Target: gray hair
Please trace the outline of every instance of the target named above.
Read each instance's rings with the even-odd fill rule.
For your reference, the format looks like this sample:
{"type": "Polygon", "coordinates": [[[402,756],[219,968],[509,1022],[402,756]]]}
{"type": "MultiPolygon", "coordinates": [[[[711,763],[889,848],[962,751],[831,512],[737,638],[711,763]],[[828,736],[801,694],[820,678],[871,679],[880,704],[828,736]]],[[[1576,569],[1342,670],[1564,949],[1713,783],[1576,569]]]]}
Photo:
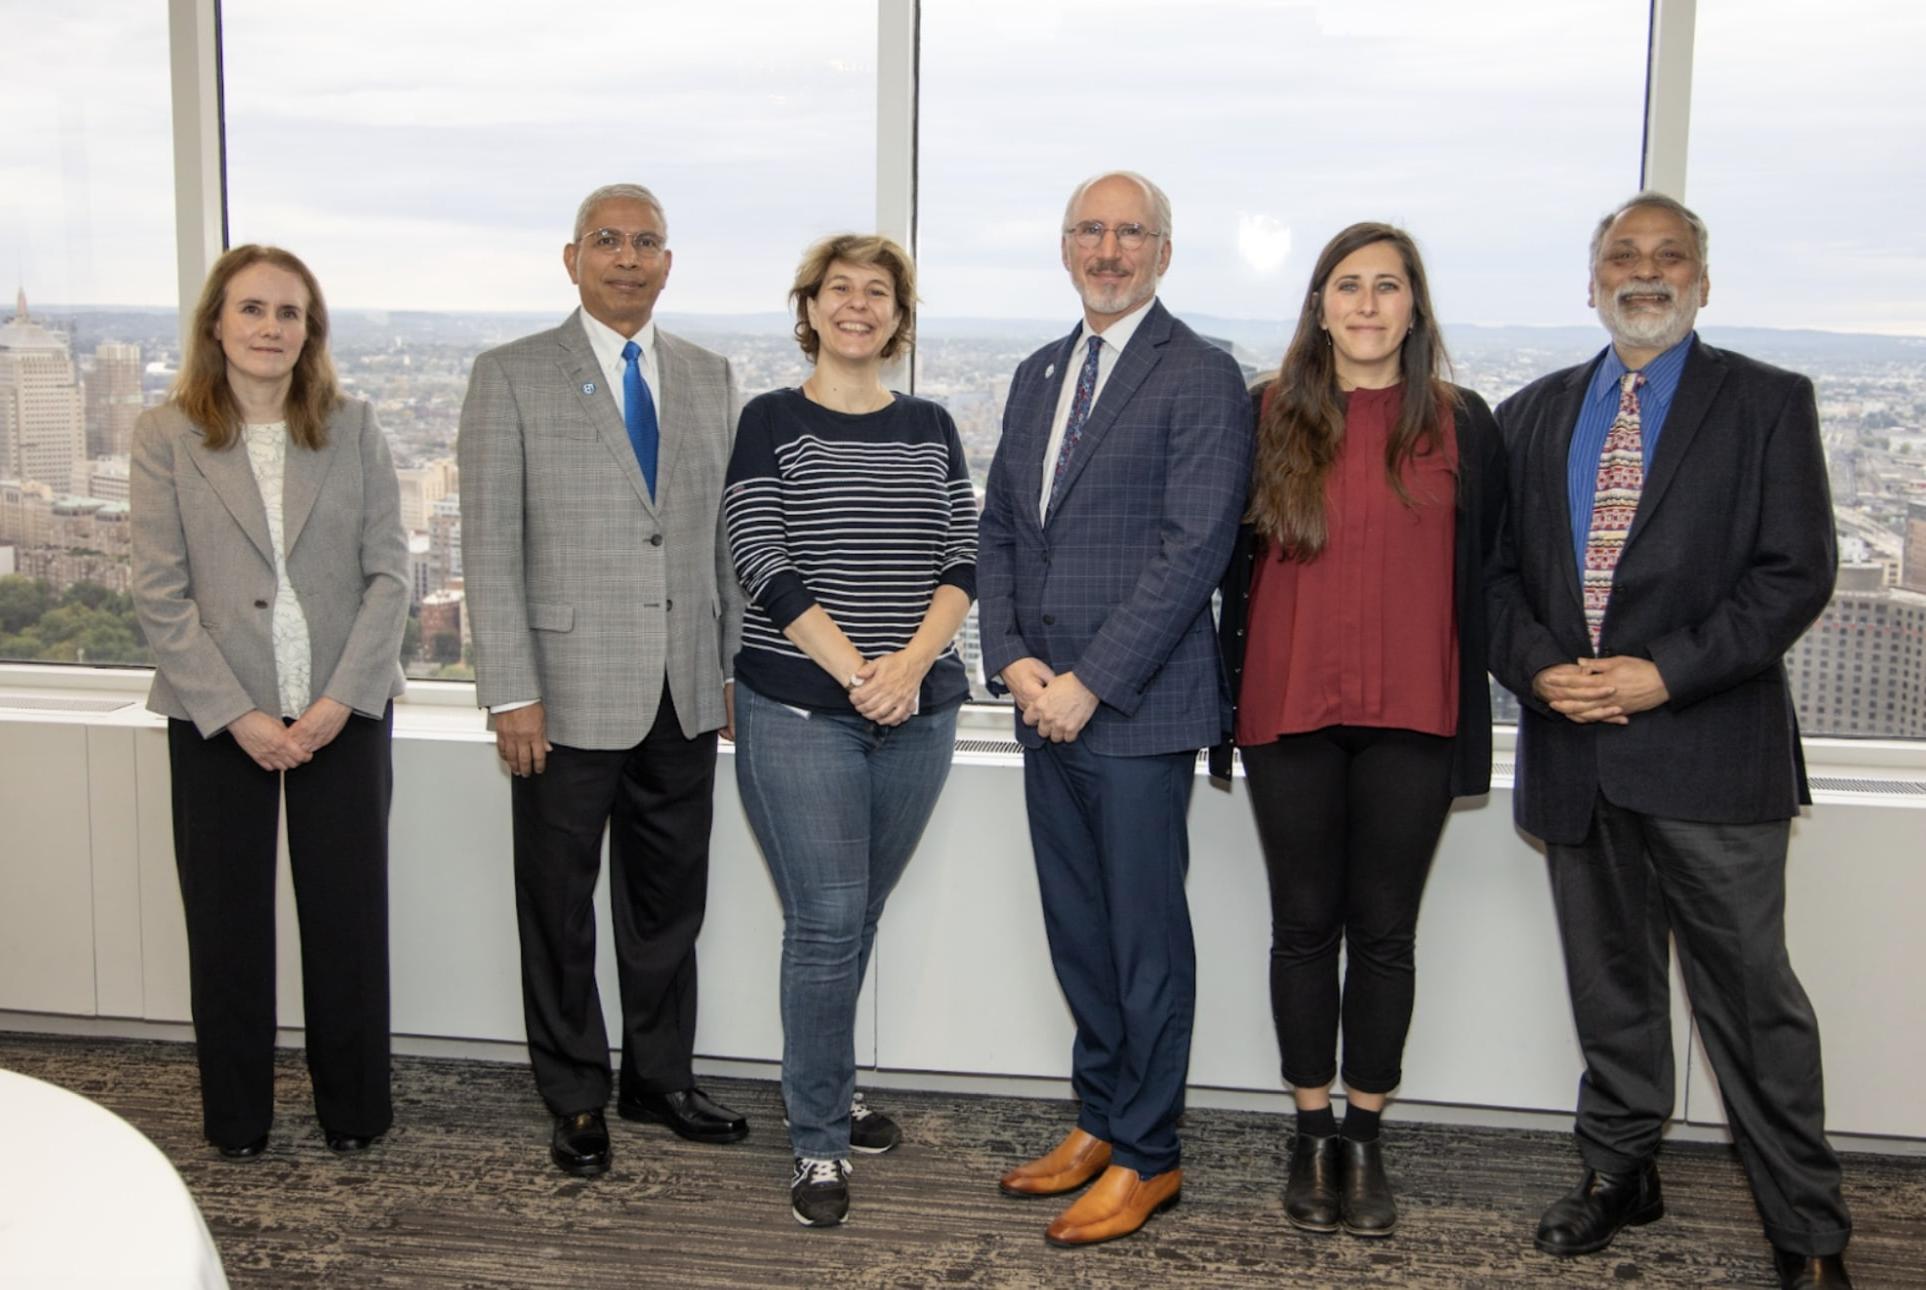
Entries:
{"type": "Polygon", "coordinates": [[[590,193],[579,205],[575,220],[573,241],[579,242],[588,231],[588,220],[595,207],[606,201],[619,200],[634,200],[652,207],[663,224],[665,234],[667,225],[666,214],[661,203],[649,189],[638,184],[618,183],[599,187],[590,193]]]}
{"type": "Polygon", "coordinates": [[[1124,178],[1138,185],[1152,206],[1152,216],[1165,240],[1169,240],[1172,226],[1171,205],[1167,196],[1155,183],[1137,172],[1126,170],[1113,170],[1090,177],[1077,186],[1066,205],[1063,225],[1068,228],[1079,203],[1088,191],[1097,184],[1112,178],[1124,178]]]}
{"type": "Polygon", "coordinates": [[[1650,207],[1665,210],[1679,217],[1693,233],[1699,265],[1703,268],[1708,262],[1709,234],[1705,224],[1695,212],[1673,197],[1653,190],[1643,190],[1625,201],[1601,218],[1594,230],[1590,244],[1590,266],[1596,267],[1606,232],[1619,217],[1631,210],[1650,207]]]}

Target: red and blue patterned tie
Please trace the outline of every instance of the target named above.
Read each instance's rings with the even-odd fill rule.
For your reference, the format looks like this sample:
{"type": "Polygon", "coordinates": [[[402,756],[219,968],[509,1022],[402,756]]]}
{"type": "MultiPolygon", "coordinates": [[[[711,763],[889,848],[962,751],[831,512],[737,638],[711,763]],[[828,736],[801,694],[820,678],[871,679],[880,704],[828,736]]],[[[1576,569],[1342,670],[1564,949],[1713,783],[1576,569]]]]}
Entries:
{"type": "Polygon", "coordinates": [[[1098,373],[1102,339],[1101,335],[1092,335],[1088,342],[1088,354],[1079,374],[1054,470],[1050,498],[1046,513],[1055,506],[1058,492],[1063,485],[1071,459],[1091,410],[1098,373]]]}
{"type": "Polygon", "coordinates": [[[1642,436],[1638,389],[1645,379],[1642,373],[1628,371],[1620,381],[1621,392],[1617,414],[1603,442],[1596,477],[1596,487],[1582,575],[1583,606],[1594,654],[1598,649],[1606,610],[1610,599],[1615,570],[1639,504],[1644,478],[1642,436]]]}

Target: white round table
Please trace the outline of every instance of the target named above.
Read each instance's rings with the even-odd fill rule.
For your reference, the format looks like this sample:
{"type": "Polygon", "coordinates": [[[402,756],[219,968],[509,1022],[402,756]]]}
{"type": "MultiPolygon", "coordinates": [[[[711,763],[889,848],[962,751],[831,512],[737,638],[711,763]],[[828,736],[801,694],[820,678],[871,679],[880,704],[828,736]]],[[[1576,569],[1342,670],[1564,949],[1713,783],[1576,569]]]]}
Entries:
{"type": "Polygon", "coordinates": [[[0,1284],[23,1287],[171,1287],[224,1290],[227,1284],[218,1253],[202,1217],[183,1181],[159,1149],[127,1122],[92,1101],[57,1086],[0,1069],[0,1284]]]}

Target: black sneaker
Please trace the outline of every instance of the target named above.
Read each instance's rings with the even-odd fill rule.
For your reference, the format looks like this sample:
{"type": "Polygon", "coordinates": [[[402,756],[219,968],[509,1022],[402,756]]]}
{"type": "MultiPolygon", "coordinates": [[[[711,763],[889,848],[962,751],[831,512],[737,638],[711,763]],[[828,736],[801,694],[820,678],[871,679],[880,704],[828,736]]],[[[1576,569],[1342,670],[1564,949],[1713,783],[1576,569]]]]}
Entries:
{"type": "MultiPolygon", "coordinates": [[[[853,1095],[850,1111],[850,1149],[865,1154],[879,1154],[892,1150],[902,1142],[902,1130],[892,1118],[867,1106],[862,1093],[858,1092],[853,1095]]],[[[785,1129],[791,1127],[785,1106],[782,1124],[785,1129]]]]}
{"type": "Polygon", "coordinates": [[[792,1212],[799,1223],[808,1227],[828,1227],[846,1222],[849,1206],[848,1177],[852,1171],[848,1160],[825,1160],[795,1157],[795,1170],[790,1187],[792,1212]]]}
{"type": "Polygon", "coordinates": [[[892,1118],[867,1106],[862,1093],[856,1092],[850,1110],[850,1146],[853,1151],[866,1154],[880,1154],[891,1150],[901,1143],[902,1135],[900,1128],[892,1118]]]}

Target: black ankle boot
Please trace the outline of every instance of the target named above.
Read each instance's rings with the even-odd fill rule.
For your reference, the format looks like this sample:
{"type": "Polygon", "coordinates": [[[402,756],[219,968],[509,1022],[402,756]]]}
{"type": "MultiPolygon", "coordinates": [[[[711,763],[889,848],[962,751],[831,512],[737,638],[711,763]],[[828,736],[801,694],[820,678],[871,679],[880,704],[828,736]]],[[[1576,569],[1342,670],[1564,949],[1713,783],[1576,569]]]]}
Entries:
{"type": "Polygon", "coordinates": [[[1381,1237],[1390,1235],[1397,1223],[1397,1210],[1392,1188],[1383,1168],[1381,1139],[1364,1142],[1341,1139],[1340,1171],[1341,1185],[1340,1194],[1341,1220],[1344,1231],[1356,1236],[1381,1237]]]}
{"type": "Polygon", "coordinates": [[[1338,1229],[1340,1219],[1339,1182],[1339,1138],[1335,1135],[1315,1136],[1299,1133],[1294,1141],[1284,1199],[1287,1220],[1301,1230],[1330,1234],[1338,1229]]]}

